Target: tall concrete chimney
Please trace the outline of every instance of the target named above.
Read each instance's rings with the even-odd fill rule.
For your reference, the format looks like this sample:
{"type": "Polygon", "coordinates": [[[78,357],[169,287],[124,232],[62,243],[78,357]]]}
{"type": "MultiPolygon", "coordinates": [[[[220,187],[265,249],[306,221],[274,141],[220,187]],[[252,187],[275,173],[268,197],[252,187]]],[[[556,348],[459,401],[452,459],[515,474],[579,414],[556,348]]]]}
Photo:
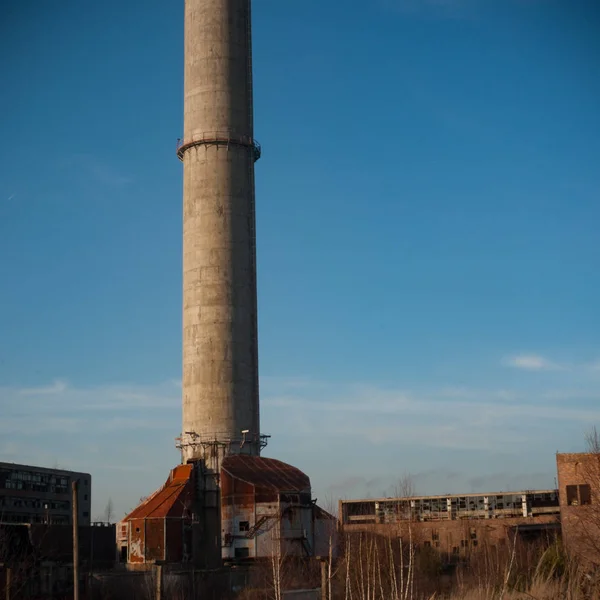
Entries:
{"type": "Polygon", "coordinates": [[[183,201],[183,425],[180,443],[183,461],[202,460],[213,473],[224,454],[240,452],[258,455],[261,448],[258,378],[254,162],[260,157],[260,149],[253,136],[252,60],[251,51],[251,0],[185,0],[184,137],[177,151],[184,170],[183,201]]]}

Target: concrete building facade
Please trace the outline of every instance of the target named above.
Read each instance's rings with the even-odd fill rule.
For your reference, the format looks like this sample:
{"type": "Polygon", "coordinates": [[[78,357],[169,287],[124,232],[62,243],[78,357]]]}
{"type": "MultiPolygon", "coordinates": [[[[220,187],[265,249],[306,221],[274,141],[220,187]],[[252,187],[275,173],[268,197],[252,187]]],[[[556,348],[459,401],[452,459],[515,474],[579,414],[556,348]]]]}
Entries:
{"type": "Polygon", "coordinates": [[[560,509],[563,540],[566,548],[582,562],[600,565],[600,454],[594,453],[578,453],[562,454],[558,453],[556,457],[560,498],[560,509]]]}
{"type": "Polygon", "coordinates": [[[71,482],[79,480],[78,494],[79,524],[83,526],[90,525],[91,520],[90,516],[92,491],[92,479],[90,474],[57,469],[11,463],[0,462],[0,522],[9,523],[38,523],[59,525],[72,523],[72,499],[71,482]]]}

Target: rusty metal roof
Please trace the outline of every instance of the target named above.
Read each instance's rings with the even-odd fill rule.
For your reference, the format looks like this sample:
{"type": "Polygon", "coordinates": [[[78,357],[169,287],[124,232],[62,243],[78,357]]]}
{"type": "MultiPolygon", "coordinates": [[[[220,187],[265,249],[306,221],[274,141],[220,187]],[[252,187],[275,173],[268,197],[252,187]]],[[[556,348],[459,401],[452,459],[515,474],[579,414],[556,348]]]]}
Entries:
{"type": "Polygon", "coordinates": [[[178,466],[172,470],[168,480],[163,487],[149,497],[122,520],[127,521],[135,519],[175,517],[183,517],[186,510],[190,511],[193,499],[192,464],[178,466]]]}
{"type": "Polygon", "coordinates": [[[222,464],[222,470],[226,472],[232,477],[261,488],[265,488],[280,492],[297,492],[310,491],[310,478],[297,468],[276,459],[245,455],[232,455],[225,458],[222,464]]]}

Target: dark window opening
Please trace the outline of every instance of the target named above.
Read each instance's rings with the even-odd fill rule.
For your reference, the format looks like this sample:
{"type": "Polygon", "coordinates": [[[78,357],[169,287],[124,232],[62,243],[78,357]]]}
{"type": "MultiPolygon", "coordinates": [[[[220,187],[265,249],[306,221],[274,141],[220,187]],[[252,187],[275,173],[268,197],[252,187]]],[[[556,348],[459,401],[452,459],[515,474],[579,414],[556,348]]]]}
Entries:
{"type": "Polygon", "coordinates": [[[577,485],[566,485],[567,499],[567,503],[569,506],[578,505],[578,492],[577,485]]]}
{"type": "Polygon", "coordinates": [[[452,552],[452,553],[456,555],[457,554],[459,554],[459,547],[453,547],[452,552]]]}
{"type": "Polygon", "coordinates": [[[235,548],[235,558],[248,558],[249,556],[249,548],[245,547],[241,547],[243,548],[235,548]]]}
{"type": "Polygon", "coordinates": [[[424,546],[429,548],[430,546],[431,548],[431,542],[429,541],[425,541],[424,544],[424,546]]]}
{"type": "Polygon", "coordinates": [[[240,521],[239,524],[239,531],[242,532],[248,532],[250,529],[249,521],[240,521]]]}
{"type": "Polygon", "coordinates": [[[84,517],[89,517],[89,513],[88,511],[84,511],[83,514],[84,517]]]}
{"type": "Polygon", "coordinates": [[[127,562],[127,546],[122,546],[120,550],[120,562],[124,563],[127,562]]]}
{"type": "Polygon", "coordinates": [[[478,540],[474,539],[472,542],[472,544],[474,547],[478,546],[478,540]]]}
{"type": "Polygon", "coordinates": [[[468,546],[468,541],[466,540],[461,540],[461,547],[463,547],[463,548],[468,546]]]}
{"type": "Polygon", "coordinates": [[[589,484],[579,485],[579,489],[580,505],[591,505],[591,488],[589,484]]]}
{"type": "Polygon", "coordinates": [[[578,485],[570,485],[566,486],[567,498],[567,504],[570,506],[576,506],[589,505],[592,503],[591,492],[591,486],[588,484],[582,484],[578,485]]]}

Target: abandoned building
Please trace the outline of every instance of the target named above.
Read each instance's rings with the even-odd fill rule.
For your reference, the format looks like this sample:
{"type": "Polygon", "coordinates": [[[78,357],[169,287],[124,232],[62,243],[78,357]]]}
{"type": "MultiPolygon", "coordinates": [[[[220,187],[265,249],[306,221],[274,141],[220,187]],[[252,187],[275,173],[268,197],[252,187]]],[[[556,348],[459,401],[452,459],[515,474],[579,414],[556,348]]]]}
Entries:
{"type": "Polygon", "coordinates": [[[72,524],[71,495],[71,482],[79,479],[78,495],[79,524],[83,526],[90,525],[92,483],[91,474],[11,463],[0,462],[0,523],[38,523],[60,525],[72,524]]]}
{"type": "Polygon", "coordinates": [[[340,524],[344,532],[368,531],[400,537],[411,537],[414,543],[438,548],[440,552],[451,555],[464,555],[484,545],[504,545],[513,532],[522,536],[533,537],[556,533],[560,528],[560,510],[557,490],[541,490],[504,493],[474,494],[350,500],[342,500],[339,504],[339,514],[340,524]]]}
{"type": "Polygon", "coordinates": [[[574,453],[570,454],[557,454],[557,464],[560,506],[560,515],[563,540],[565,545],[580,561],[589,562],[600,566],[600,454],[594,453],[574,453]]]}
{"type": "MultiPolygon", "coordinates": [[[[328,555],[330,542],[335,543],[336,519],[319,508],[312,499],[310,479],[300,470],[279,460],[249,455],[234,455],[225,457],[220,472],[220,486],[221,558],[226,561],[261,558],[273,555],[304,557],[308,558],[328,555]]],[[[206,547],[201,519],[202,503],[197,483],[203,479],[197,476],[194,464],[190,463],[173,469],[165,485],[146,500],[117,525],[117,547],[120,560],[134,569],[161,562],[176,563],[198,563],[197,556],[206,547]]]]}

